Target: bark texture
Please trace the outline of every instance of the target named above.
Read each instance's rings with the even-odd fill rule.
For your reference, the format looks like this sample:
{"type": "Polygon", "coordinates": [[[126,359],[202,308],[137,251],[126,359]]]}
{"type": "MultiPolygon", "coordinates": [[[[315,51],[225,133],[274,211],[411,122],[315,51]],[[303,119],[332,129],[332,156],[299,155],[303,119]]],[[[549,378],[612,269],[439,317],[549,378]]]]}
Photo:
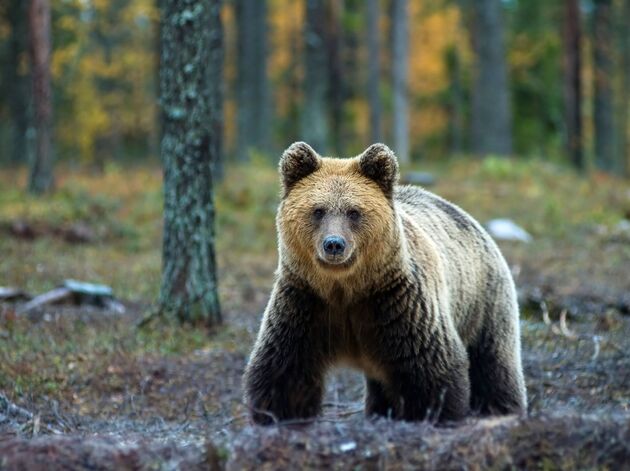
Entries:
{"type": "Polygon", "coordinates": [[[512,118],[507,74],[503,18],[501,0],[478,0],[469,3],[472,9],[473,45],[476,57],[472,103],[472,151],[478,154],[492,154],[507,155],[512,153],[512,118]]]}
{"type": "Polygon", "coordinates": [[[571,162],[579,170],[584,170],[584,162],[582,148],[582,126],[581,103],[582,90],[581,75],[581,37],[580,16],[578,0],[564,0],[564,26],[563,30],[564,42],[564,90],[566,133],[566,149],[571,162]]]}
{"type": "Polygon", "coordinates": [[[453,154],[459,154],[463,152],[464,148],[464,88],[462,82],[462,72],[460,52],[455,44],[446,51],[446,66],[449,83],[448,110],[449,120],[448,131],[449,151],[453,154]]]}
{"type": "Polygon", "coordinates": [[[53,172],[52,117],[53,110],[52,105],[50,61],[51,55],[51,13],[49,0],[31,0],[29,11],[30,48],[32,81],[33,88],[34,115],[36,134],[36,146],[34,158],[32,163],[29,184],[29,191],[39,194],[52,190],[54,185],[53,172]]]}
{"type": "Polygon", "coordinates": [[[7,97],[12,125],[10,159],[12,163],[24,163],[28,161],[28,154],[27,135],[29,123],[29,92],[28,87],[29,79],[24,62],[28,54],[28,3],[23,0],[11,0],[8,5],[7,15],[11,26],[11,33],[8,44],[8,60],[6,66],[6,76],[7,97]]]}
{"type": "Polygon", "coordinates": [[[223,47],[220,17],[221,0],[161,0],[161,29],[160,95],[162,111],[162,133],[161,152],[164,168],[164,215],[163,270],[159,303],[161,312],[167,316],[190,322],[212,325],[221,322],[216,276],[213,183],[214,166],[221,146],[221,108],[217,102],[221,92],[223,47]]]}
{"type": "Polygon", "coordinates": [[[329,76],[328,81],[329,85],[327,103],[329,103],[330,119],[332,125],[330,131],[331,151],[338,155],[344,155],[345,122],[344,117],[344,105],[348,95],[349,84],[346,79],[345,54],[348,49],[345,40],[343,21],[344,11],[342,2],[327,2],[326,36],[325,36],[328,62],[327,69],[329,76]]]}
{"type": "Polygon", "coordinates": [[[613,67],[612,0],[594,0],[593,23],[593,45],[594,85],[594,119],[595,141],[595,162],[598,169],[608,172],[616,171],[614,132],[613,86],[612,81],[613,67]]]}
{"type": "Polygon", "coordinates": [[[401,164],[405,164],[410,161],[409,150],[408,97],[409,43],[407,0],[393,0],[391,25],[392,29],[392,75],[393,97],[393,128],[394,150],[401,164]]]}
{"type": "Polygon", "coordinates": [[[306,0],[306,18],[304,34],[305,52],[305,60],[304,99],[301,118],[301,129],[302,139],[312,145],[318,153],[327,153],[329,131],[327,120],[327,101],[329,85],[328,61],[326,46],[326,6],[324,0],[306,0]]]}
{"type": "Polygon", "coordinates": [[[269,126],[269,91],[266,64],[267,51],[266,36],[266,0],[236,0],[236,7],[238,55],[237,60],[238,75],[237,80],[237,135],[237,158],[241,161],[247,161],[252,150],[264,151],[268,150],[269,126]]]}
{"type": "Polygon", "coordinates": [[[627,22],[630,17],[630,0],[623,0],[619,26],[620,34],[620,38],[622,77],[622,87],[619,122],[620,136],[620,146],[622,171],[625,176],[630,176],[630,131],[628,127],[630,123],[630,29],[627,22]]]}
{"type": "Polygon", "coordinates": [[[370,138],[371,144],[382,141],[381,128],[381,117],[382,113],[381,109],[380,92],[380,38],[379,21],[380,15],[379,0],[367,0],[367,29],[366,33],[367,37],[368,62],[367,98],[369,103],[370,123],[370,138]]]}

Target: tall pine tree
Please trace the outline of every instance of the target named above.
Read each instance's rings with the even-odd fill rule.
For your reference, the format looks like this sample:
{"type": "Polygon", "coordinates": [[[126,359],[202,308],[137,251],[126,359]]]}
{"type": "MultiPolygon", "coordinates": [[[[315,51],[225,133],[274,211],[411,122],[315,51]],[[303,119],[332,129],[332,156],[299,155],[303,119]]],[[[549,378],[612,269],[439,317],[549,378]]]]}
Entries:
{"type": "Polygon", "coordinates": [[[472,17],[472,40],[476,58],[472,99],[472,126],[471,147],[474,152],[481,155],[490,153],[503,155],[512,154],[512,120],[506,61],[503,14],[501,0],[475,0],[470,2],[472,17]]]}
{"type": "Polygon", "coordinates": [[[324,153],[328,151],[329,129],[327,115],[327,102],[329,87],[328,57],[326,45],[326,6],[324,0],[306,0],[306,20],[304,30],[305,58],[305,77],[303,87],[304,98],[301,117],[301,133],[302,139],[309,143],[317,152],[324,153]]]}
{"type": "Polygon", "coordinates": [[[29,190],[34,193],[38,194],[50,191],[54,187],[53,170],[52,117],[53,112],[50,67],[52,47],[51,38],[51,13],[49,0],[31,0],[29,11],[29,22],[32,82],[33,86],[34,117],[36,133],[36,145],[34,158],[31,167],[29,190]]]}
{"type": "Polygon", "coordinates": [[[615,172],[616,166],[615,157],[613,91],[612,79],[613,71],[613,55],[612,0],[594,0],[593,21],[593,54],[594,76],[594,103],[593,107],[594,115],[595,145],[595,162],[598,169],[609,172],[615,172]]]}
{"type": "Polygon", "coordinates": [[[584,170],[584,163],[582,147],[582,118],[581,97],[582,91],[581,72],[581,35],[580,16],[578,0],[564,0],[564,26],[563,30],[564,42],[564,87],[566,134],[566,146],[568,155],[573,165],[580,170],[584,170]]]}
{"type": "Polygon", "coordinates": [[[237,0],[235,4],[236,8],[237,30],[237,74],[237,158],[241,161],[248,161],[250,150],[256,150],[261,151],[268,150],[268,144],[270,128],[270,120],[269,91],[266,64],[267,51],[266,0],[237,0]]]}
{"type": "Polygon", "coordinates": [[[221,322],[216,273],[213,182],[215,164],[219,158],[221,135],[221,108],[217,99],[221,94],[223,47],[220,13],[221,0],[161,0],[160,99],[162,110],[162,142],[161,153],[164,169],[164,217],[163,270],[159,304],[162,315],[183,321],[201,323],[210,326],[221,322]]]}
{"type": "Polygon", "coordinates": [[[410,162],[409,147],[409,108],[408,85],[409,55],[409,24],[407,0],[392,0],[391,25],[392,60],[393,117],[393,141],[394,149],[400,162],[404,164],[410,162]]]}
{"type": "Polygon", "coordinates": [[[382,114],[380,96],[380,34],[379,23],[380,15],[379,0],[368,0],[366,9],[367,19],[367,26],[366,31],[367,41],[367,62],[368,60],[367,96],[370,113],[370,142],[373,143],[382,141],[381,126],[382,114]]]}

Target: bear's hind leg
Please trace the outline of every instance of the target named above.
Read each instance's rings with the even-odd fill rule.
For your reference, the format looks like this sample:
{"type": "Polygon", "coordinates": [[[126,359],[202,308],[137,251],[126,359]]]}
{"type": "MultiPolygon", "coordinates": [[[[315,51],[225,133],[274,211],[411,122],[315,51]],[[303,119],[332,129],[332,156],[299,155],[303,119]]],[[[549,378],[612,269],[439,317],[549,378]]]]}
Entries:
{"type": "Polygon", "coordinates": [[[431,348],[420,349],[420,353],[413,357],[411,361],[400,358],[389,372],[390,380],[389,384],[400,407],[396,407],[396,418],[408,421],[420,421],[425,420],[439,422],[462,420],[469,413],[470,399],[470,390],[467,359],[464,347],[456,336],[442,336],[431,348]]]}
{"type": "Polygon", "coordinates": [[[395,415],[394,403],[392,401],[383,384],[377,380],[366,377],[366,387],[365,412],[368,417],[373,416],[394,417],[395,415]]]}
{"type": "Polygon", "coordinates": [[[526,412],[527,406],[525,386],[520,359],[520,343],[518,337],[518,329],[507,328],[508,334],[499,340],[495,335],[484,333],[476,344],[468,348],[470,366],[471,400],[471,409],[484,415],[522,414],[526,412]]]}

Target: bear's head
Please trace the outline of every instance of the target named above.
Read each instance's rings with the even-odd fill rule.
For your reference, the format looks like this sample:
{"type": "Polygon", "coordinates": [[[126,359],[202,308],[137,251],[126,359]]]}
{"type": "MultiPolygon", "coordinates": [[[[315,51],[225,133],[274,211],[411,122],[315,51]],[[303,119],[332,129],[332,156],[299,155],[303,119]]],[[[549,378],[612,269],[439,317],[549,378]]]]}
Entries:
{"type": "Polygon", "coordinates": [[[294,266],[298,266],[301,270],[316,271],[323,275],[338,276],[346,275],[366,266],[390,248],[394,237],[395,225],[393,198],[394,187],[398,179],[398,163],[392,151],[383,144],[374,144],[357,157],[348,159],[321,158],[307,143],[299,142],[293,144],[283,153],[280,163],[282,199],[277,218],[281,255],[294,266]]]}

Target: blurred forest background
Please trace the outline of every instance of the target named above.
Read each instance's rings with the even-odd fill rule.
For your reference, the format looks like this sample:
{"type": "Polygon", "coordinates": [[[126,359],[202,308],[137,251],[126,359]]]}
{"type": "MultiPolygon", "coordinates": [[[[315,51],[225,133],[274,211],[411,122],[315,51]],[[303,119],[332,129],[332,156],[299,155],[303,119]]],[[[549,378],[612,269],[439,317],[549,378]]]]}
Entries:
{"type": "MultiPolygon", "coordinates": [[[[273,162],[288,143],[298,139],[308,140],[319,152],[343,156],[357,153],[377,139],[392,143],[402,162],[436,160],[454,154],[506,154],[537,158],[622,174],[628,170],[630,55],[627,0],[498,1],[442,0],[380,2],[376,0],[264,1],[227,0],[221,11],[224,29],[224,162],[246,161],[257,154],[273,162]],[[310,17],[305,29],[307,3],[310,17]]],[[[157,106],[158,8],[154,0],[51,0],[50,27],[52,98],[51,132],[56,161],[102,168],[108,162],[143,162],[159,158],[159,118],[157,106]]],[[[0,7],[0,162],[7,166],[35,161],[35,108],[28,44],[34,44],[28,26],[28,1],[5,0],[0,7]]]]}
{"type": "Polygon", "coordinates": [[[0,469],[309,469],[627,469],[630,455],[630,0],[0,0],[0,469]],[[489,230],[507,259],[518,289],[529,416],[473,419],[451,428],[364,418],[362,376],[355,372],[334,373],[328,381],[322,416],[306,429],[249,427],[249,409],[242,399],[241,378],[273,281],[277,261],[275,215],[279,197],[277,165],[281,151],[296,139],[309,142],[321,155],[354,156],[376,141],[383,141],[397,153],[405,181],[422,185],[467,210],[489,230]]]}

